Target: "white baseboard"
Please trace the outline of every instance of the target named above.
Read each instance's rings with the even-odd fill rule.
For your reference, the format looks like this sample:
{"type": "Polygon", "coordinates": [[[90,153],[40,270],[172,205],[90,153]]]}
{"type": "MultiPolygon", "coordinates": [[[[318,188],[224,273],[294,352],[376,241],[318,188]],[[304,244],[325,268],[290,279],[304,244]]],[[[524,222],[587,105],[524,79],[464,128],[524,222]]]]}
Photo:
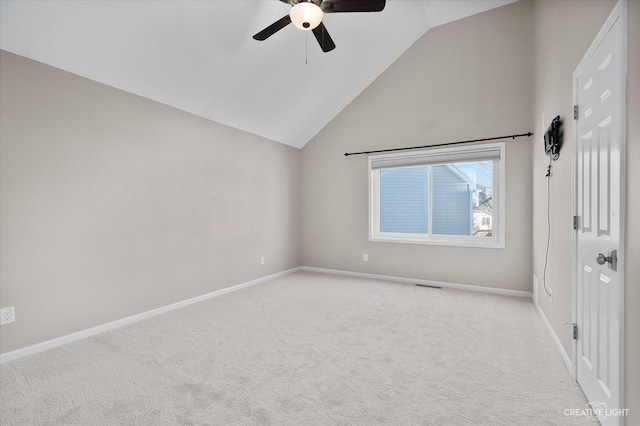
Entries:
{"type": "Polygon", "coordinates": [[[536,302],[532,300],[535,307],[538,313],[549,333],[561,357],[570,373],[573,374],[571,357],[567,354],[558,337],[545,315],[543,311],[540,307],[536,302]]]}
{"type": "Polygon", "coordinates": [[[494,294],[532,298],[532,293],[530,292],[480,286],[442,282],[420,279],[415,279],[392,276],[346,271],[302,266],[298,269],[305,271],[325,273],[339,275],[390,281],[397,282],[418,284],[471,291],[481,292],[494,294]]]}
{"type": "MultiPolygon", "coordinates": [[[[393,276],[302,266],[301,266],[266,276],[250,281],[185,300],[121,319],[53,339],[9,352],[0,355],[0,364],[49,349],[53,348],[130,324],[177,309],[251,286],[278,278],[300,270],[347,276],[426,285],[503,295],[532,298],[531,292],[443,282],[420,279],[413,279],[393,276]]],[[[540,308],[534,303],[541,317],[560,353],[563,360],[571,371],[571,362],[554,331],[540,308]]]]}
{"type": "Polygon", "coordinates": [[[0,355],[0,364],[49,349],[53,348],[127,325],[196,303],[274,279],[300,270],[300,266],[291,269],[283,271],[233,286],[185,300],[151,310],[121,319],[53,339],[5,353],[0,355]]]}

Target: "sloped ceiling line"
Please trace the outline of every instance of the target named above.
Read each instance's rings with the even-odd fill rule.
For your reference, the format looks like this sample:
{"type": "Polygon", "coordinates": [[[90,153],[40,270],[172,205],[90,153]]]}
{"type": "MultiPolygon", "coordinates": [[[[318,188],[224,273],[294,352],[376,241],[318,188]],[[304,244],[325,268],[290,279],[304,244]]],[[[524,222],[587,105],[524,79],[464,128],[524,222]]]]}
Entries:
{"type": "Polygon", "coordinates": [[[0,48],[79,75],[281,143],[301,148],[430,28],[510,3],[515,0],[387,0],[385,11],[373,13],[326,14],[323,20],[337,46],[335,50],[324,54],[315,43],[310,43],[306,52],[305,33],[290,25],[263,42],[252,40],[253,34],[288,13],[290,6],[277,0],[245,0],[127,1],[99,0],[87,2],[54,0],[2,0],[0,4],[0,48]]]}

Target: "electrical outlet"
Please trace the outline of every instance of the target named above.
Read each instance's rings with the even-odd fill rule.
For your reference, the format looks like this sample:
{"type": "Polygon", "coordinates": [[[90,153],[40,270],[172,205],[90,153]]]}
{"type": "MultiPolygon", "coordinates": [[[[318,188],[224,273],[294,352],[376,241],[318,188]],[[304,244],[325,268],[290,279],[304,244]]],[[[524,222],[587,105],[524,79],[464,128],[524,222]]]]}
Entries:
{"type": "Polygon", "coordinates": [[[366,261],[364,262],[368,261],[368,255],[367,253],[363,253],[363,261],[366,261]]]}
{"type": "Polygon", "coordinates": [[[265,263],[265,259],[263,255],[260,259],[261,266],[262,265],[266,264],[265,263]]]}
{"type": "Polygon", "coordinates": [[[0,310],[0,325],[3,325],[15,322],[15,308],[13,307],[8,307],[0,310]]]}

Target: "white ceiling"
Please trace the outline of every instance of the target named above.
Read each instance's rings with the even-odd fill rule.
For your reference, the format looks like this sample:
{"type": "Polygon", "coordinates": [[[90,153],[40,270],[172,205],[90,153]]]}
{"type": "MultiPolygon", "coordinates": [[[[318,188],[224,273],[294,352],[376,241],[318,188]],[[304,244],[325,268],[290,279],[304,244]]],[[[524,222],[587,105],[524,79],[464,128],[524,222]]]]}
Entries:
{"type": "Polygon", "coordinates": [[[510,3],[514,0],[388,0],[384,11],[377,13],[347,13],[325,14],[323,21],[337,47],[329,53],[323,53],[312,34],[289,25],[265,41],[254,41],[251,36],[290,12],[290,6],[278,0],[116,1],[45,0],[41,1],[0,0],[0,48],[82,76],[287,145],[302,147],[327,124],[410,46],[430,28],[510,3]]]}

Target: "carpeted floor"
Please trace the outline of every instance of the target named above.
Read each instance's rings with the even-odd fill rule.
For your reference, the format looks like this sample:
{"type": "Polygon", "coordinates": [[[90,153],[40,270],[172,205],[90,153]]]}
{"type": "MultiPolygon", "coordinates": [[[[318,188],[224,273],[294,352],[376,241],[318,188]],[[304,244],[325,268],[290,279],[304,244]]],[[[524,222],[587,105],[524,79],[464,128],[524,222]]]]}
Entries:
{"type": "Polygon", "coordinates": [[[305,272],[300,272],[248,288],[64,346],[0,365],[1,425],[412,425],[565,425],[586,423],[585,418],[564,416],[565,408],[584,408],[587,400],[571,378],[529,299],[483,294],[305,272]]]}

